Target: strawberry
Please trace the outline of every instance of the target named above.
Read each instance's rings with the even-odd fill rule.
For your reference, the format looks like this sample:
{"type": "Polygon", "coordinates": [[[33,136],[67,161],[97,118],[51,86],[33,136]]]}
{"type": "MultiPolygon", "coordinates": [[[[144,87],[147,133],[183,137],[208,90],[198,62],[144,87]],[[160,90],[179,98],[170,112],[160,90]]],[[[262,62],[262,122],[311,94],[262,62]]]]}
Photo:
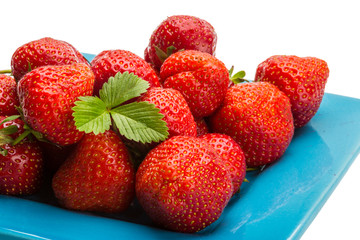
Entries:
{"type": "Polygon", "coordinates": [[[37,68],[26,74],[18,83],[17,90],[21,107],[26,121],[32,129],[41,133],[47,139],[51,142],[63,146],[70,145],[79,141],[84,134],[77,130],[74,124],[72,107],[74,106],[74,102],[81,96],[92,95],[93,90],[94,76],[89,66],[85,64],[72,64],[74,65],[46,66],[37,68]]]}
{"type": "Polygon", "coordinates": [[[153,221],[164,228],[180,232],[196,232],[204,228],[217,220],[220,216],[231,197],[233,192],[231,180],[230,176],[220,156],[211,148],[207,142],[195,137],[185,136],[175,136],[165,141],[150,151],[140,166],[136,174],[136,195],[141,205],[153,221]]]}
{"type": "Polygon", "coordinates": [[[145,60],[155,66],[155,69],[159,70],[164,60],[172,53],[174,53],[180,50],[195,50],[208,53],[215,56],[215,54],[217,39],[217,35],[212,25],[204,20],[193,16],[181,15],[176,15],[167,18],[155,29],[150,38],[149,43],[144,52],[145,60]]]}
{"type": "Polygon", "coordinates": [[[105,50],[98,54],[91,62],[91,67],[93,72],[95,76],[94,95],[98,95],[101,88],[104,83],[108,81],[109,78],[115,76],[116,73],[121,72],[121,73],[126,72],[133,73],[143,79],[149,82],[150,87],[160,87],[160,83],[157,74],[151,66],[144,60],[135,54],[129,51],[123,50],[105,50]]]}
{"type": "Polygon", "coordinates": [[[206,134],[209,133],[209,129],[207,124],[204,118],[199,118],[201,119],[195,119],[196,124],[197,134],[198,137],[206,134]]]}
{"type": "Polygon", "coordinates": [[[302,57],[283,55],[274,55],[258,65],[256,72],[255,81],[269,82],[275,85],[288,96],[291,102],[294,120],[294,124],[296,128],[302,127],[308,123],[316,113],[321,103],[324,94],[325,86],[329,75],[329,71],[326,61],[313,57],[302,57]]]}
{"type": "Polygon", "coordinates": [[[209,133],[201,136],[200,138],[208,142],[210,146],[214,148],[218,154],[223,160],[224,163],[230,174],[233,186],[233,195],[239,191],[243,181],[244,181],[246,173],[246,165],[245,156],[240,146],[229,136],[224,134],[214,133],[209,133]]]}
{"type": "Polygon", "coordinates": [[[292,117],[290,101],[288,97],[274,85],[266,82],[246,83],[237,84],[228,89],[223,105],[210,118],[210,127],[213,132],[221,133],[229,135],[239,144],[245,155],[246,162],[248,167],[256,167],[271,163],[279,159],[284,153],[291,141],[294,133],[293,117],[292,117]]]}
{"type": "Polygon", "coordinates": [[[229,72],[222,62],[210,54],[192,50],[187,50],[172,54],[169,58],[166,59],[161,68],[160,74],[162,79],[164,80],[164,87],[176,89],[182,93],[190,108],[192,113],[195,118],[200,118],[211,115],[221,104],[228,88],[229,78],[229,72]]]}
{"type": "Polygon", "coordinates": [[[168,138],[178,135],[196,136],[196,124],[187,103],[184,98],[180,92],[174,89],[168,88],[150,88],[144,95],[139,98],[139,101],[146,101],[155,104],[156,107],[160,109],[159,113],[164,115],[163,119],[167,124],[169,134],[168,138]]]}
{"type": "Polygon", "coordinates": [[[58,40],[51,38],[47,37],[32,41],[25,44],[16,49],[11,59],[11,65],[12,73],[17,81],[18,81],[29,71],[41,66],[52,65],[67,65],[75,63],[81,63],[88,64],[87,60],[82,56],[80,52],[75,49],[72,45],[64,41],[58,40]]]}
{"type": "Polygon", "coordinates": [[[16,92],[16,82],[14,78],[10,76],[4,74],[0,74],[0,115],[4,116],[7,115],[13,115],[18,114],[18,112],[15,107],[15,106],[19,106],[19,103],[18,98],[16,92]]]}
{"type": "MultiPolygon", "coordinates": [[[[19,119],[9,121],[5,122],[0,125],[0,143],[2,151],[0,155],[0,194],[13,195],[28,195],[33,194],[40,189],[43,169],[43,164],[42,153],[38,143],[34,141],[30,141],[26,138],[14,145],[12,141],[24,132],[24,125],[23,121],[19,119]],[[16,126],[15,131],[11,131],[11,134],[5,134],[6,130],[10,130],[10,128],[16,126]]],[[[1,115],[0,122],[4,121],[6,117],[1,115]]]]}
{"type": "Polygon", "coordinates": [[[83,139],[79,142],[74,151],[56,173],[53,178],[52,185],[55,195],[61,205],[70,209],[86,211],[103,212],[111,213],[120,212],[128,208],[135,194],[135,172],[129,157],[128,151],[118,136],[113,131],[110,130],[96,135],[92,133],[86,134],[83,139]]]}

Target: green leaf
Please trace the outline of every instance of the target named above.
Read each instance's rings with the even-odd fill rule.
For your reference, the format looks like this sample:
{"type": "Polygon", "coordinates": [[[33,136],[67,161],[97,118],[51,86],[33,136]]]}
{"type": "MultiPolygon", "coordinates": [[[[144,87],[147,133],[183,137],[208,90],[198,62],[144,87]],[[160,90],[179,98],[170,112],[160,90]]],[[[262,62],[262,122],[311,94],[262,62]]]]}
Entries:
{"type": "Polygon", "coordinates": [[[20,115],[14,115],[10,116],[4,119],[0,124],[1,125],[9,121],[15,120],[16,119],[20,117],[20,115]]]}
{"type": "Polygon", "coordinates": [[[242,79],[244,78],[246,74],[245,75],[245,71],[240,71],[238,72],[232,76],[233,78],[242,79]]]}
{"type": "Polygon", "coordinates": [[[102,133],[110,129],[111,121],[109,111],[103,101],[97,97],[89,96],[79,97],[80,101],[76,101],[73,110],[73,116],[75,121],[75,125],[79,131],[83,131],[87,133],[93,132],[95,134],[102,133]]]}
{"type": "MultiPolygon", "coordinates": [[[[157,55],[159,59],[162,63],[172,54],[173,54],[176,49],[176,47],[174,46],[170,46],[166,48],[166,52],[165,52],[157,46],[154,46],[156,55],[157,55]]],[[[182,51],[185,49],[181,49],[178,51],[182,51]]]]}
{"type": "Polygon", "coordinates": [[[5,156],[7,156],[8,152],[9,151],[1,147],[0,148],[0,155],[5,156]]]}
{"type": "Polygon", "coordinates": [[[166,59],[168,57],[167,53],[166,53],[161,49],[157,46],[154,46],[156,54],[161,62],[163,63],[166,59]]]}
{"type": "Polygon", "coordinates": [[[0,146],[4,145],[5,144],[11,144],[14,140],[9,136],[0,132],[0,146]]]}
{"type": "Polygon", "coordinates": [[[168,136],[168,129],[165,121],[162,121],[163,115],[159,113],[159,109],[154,106],[156,105],[145,102],[135,102],[129,104],[123,105],[111,110],[111,115],[120,134],[131,140],[144,143],[156,142],[165,140],[168,136]]]}
{"type": "Polygon", "coordinates": [[[93,96],[80,97],[73,108],[73,115],[77,129],[86,133],[92,132],[96,134],[104,132],[112,127],[117,129],[119,133],[129,139],[144,143],[156,142],[164,140],[168,137],[168,129],[165,121],[161,120],[164,116],[159,113],[159,109],[153,104],[146,102],[135,102],[123,104],[129,100],[139,96],[146,91],[149,86],[148,82],[131,73],[117,73],[113,78],[109,78],[109,82],[105,83],[99,93],[100,98],[93,96]]]}
{"type": "Polygon", "coordinates": [[[150,86],[148,82],[131,73],[126,72],[122,73],[118,72],[114,77],[109,78],[108,82],[104,83],[103,87],[99,92],[100,98],[105,104],[107,108],[113,108],[131,99],[139,96],[147,90],[150,86]]]}
{"type": "Polygon", "coordinates": [[[229,77],[231,81],[235,84],[241,83],[244,82],[248,82],[250,81],[243,78],[246,76],[246,75],[245,71],[240,71],[236,73],[233,75],[232,76],[234,69],[233,65],[229,70],[229,77]]]}
{"type": "Polygon", "coordinates": [[[16,133],[18,131],[18,127],[15,125],[11,125],[5,128],[0,129],[1,133],[5,135],[10,135],[16,133]]]}

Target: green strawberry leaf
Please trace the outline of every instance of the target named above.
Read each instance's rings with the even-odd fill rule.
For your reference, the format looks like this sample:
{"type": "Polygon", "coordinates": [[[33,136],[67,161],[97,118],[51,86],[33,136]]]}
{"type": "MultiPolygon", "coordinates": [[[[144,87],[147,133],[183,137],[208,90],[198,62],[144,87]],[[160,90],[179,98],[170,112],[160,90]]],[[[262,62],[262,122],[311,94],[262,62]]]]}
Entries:
{"type": "Polygon", "coordinates": [[[5,156],[3,157],[7,156],[8,152],[9,151],[1,147],[0,148],[0,155],[5,156]]]}
{"type": "Polygon", "coordinates": [[[9,121],[15,120],[16,119],[22,116],[18,115],[13,115],[11,116],[10,116],[4,119],[0,124],[1,125],[9,121]]]}
{"type": "Polygon", "coordinates": [[[157,142],[166,139],[168,135],[168,129],[165,121],[160,120],[165,116],[159,113],[159,109],[153,104],[146,102],[136,102],[123,105],[111,110],[111,115],[120,134],[124,136],[129,139],[139,142],[146,143],[153,142],[151,141],[157,142]]]}
{"type": "Polygon", "coordinates": [[[231,81],[235,84],[241,83],[244,82],[248,82],[250,81],[243,78],[247,75],[246,74],[245,71],[240,71],[236,73],[233,75],[232,75],[234,70],[234,66],[232,66],[229,70],[229,77],[231,81]]]}
{"type": "Polygon", "coordinates": [[[116,127],[119,133],[131,140],[138,141],[143,143],[158,142],[166,139],[168,135],[168,129],[165,121],[162,120],[163,116],[154,105],[146,102],[136,102],[125,104],[125,102],[139,96],[147,90],[149,83],[135,75],[126,73],[118,73],[106,83],[103,86],[99,93],[100,98],[93,96],[80,97],[73,108],[73,115],[77,129],[86,133],[94,132],[94,134],[103,133],[111,127],[116,127]]]}
{"type": "Polygon", "coordinates": [[[137,76],[132,73],[125,72],[122,74],[118,73],[113,77],[109,78],[108,82],[104,83],[103,87],[99,92],[100,97],[105,103],[107,108],[112,108],[117,106],[135,97],[139,96],[147,90],[150,86],[148,82],[143,80],[137,76]]]}
{"type": "Polygon", "coordinates": [[[72,111],[74,111],[73,116],[75,121],[75,125],[79,131],[83,131],[86,133],[94,132],[94,134],[102,133],[110,129],[111,122],[109,110],[107,108],[105,102],[97,97],[91,96],[87,96],[83,97],[79,97],[80,101],[76,101],[72,111]]]}
{"type": "MultiPolygon", "coordinates": [[[[172,54],[173,54],[176,49],[176,47],[172,46],[167,47],[166,49],[166,53],[161,49],[157,46],[154,46],[156,54],[159,59],[162,63],[172,54]]],[[[182,49],[183,50],[178,50],[180,51],[184,50],[182,49]]]]}
{"type": "Polygon", "coordinates": [[[245,75],[245,71],[240,71],[238,72],[232,76],[232,78],[243,79],[244,78],[246,74],[245,75]]]}
{"type": "Polygon", "coordinates": [[[0,132],[5,135],[10,135],[16,133],[18,131],[18,127],[16,125],[12,125],[10,126],[9,126],[5,128],[0,129],[0,132]]]}

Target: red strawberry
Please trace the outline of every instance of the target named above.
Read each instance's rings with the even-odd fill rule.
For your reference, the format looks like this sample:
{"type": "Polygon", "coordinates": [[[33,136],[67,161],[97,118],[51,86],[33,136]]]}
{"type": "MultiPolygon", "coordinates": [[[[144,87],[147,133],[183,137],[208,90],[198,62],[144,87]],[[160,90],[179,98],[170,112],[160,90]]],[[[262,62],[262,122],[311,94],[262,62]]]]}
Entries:
{"type": "Polygon", "coordinates": [[[19,106],[18,98],[16,92],[16,82],[14,78],[10,76],[4,74],[0,74],[0,115],[4,116],[7,115],[13,115],[18,114],[18,112],[15,107],[15,106],[19,106]]]}
{"type": "Polygon", "coordinates": [[[139,101],[146,101],[155,104],[156,107],[160,109],[160,113],[164,115],[163,119],[167,124],[169,134],[168,138],[178,135],[196,136],[196,124],[187,103],[184,98],[180,92],[174,89],[166,88],[150,88],[144,95],[140,97],[139,101]]]}
{"type": "Polygon", "coordinates": [[[159,79],[156,73],[152,67],[144,60],[135,54],[129,51],[123,50],[107,50],[98,54],[91,62],[91,68],[95,75],[94,95],[98,95],[99,91],[104,83],[108,81],[109,78],[115,76],[116,73],[121,72],[121,73],[126,72],[132,73],[145,80],[149,82],[150,87],[160,87],[159,79]]]}
{"type": "Polygon", "coordinates": [[[201,136],[200,138],[208,142],[216,151],[223,160],[224,163],[230,174],[233,186],[233,194],[239,191],[243,181],[244,181],[246,173],[246,165],[245,156],[241,148],[230,136],[223,134],[214,133],[210,133],[201,136]]]}
{"type": "Polygon", "coordinates": [[[18,81],[29,71],[41,66],[52,65],[67,65],[75,63],[81,63],[88,64],[86,59],[82,56],[80,52],[76,50],[73,46],[68,43],[64,41],[58,40],[51,38],[48,37],[33,41],[32,41],[21,46],[15,51],[13,55],[11,60],[11,64],[12,72],[16,80],[18,81]]]}
{"type": "Polygon", "coordinates": [[[284,153],[291,141],[294,133],[294,128],[290,102],[289,98],[275,86],[266,82],[258,82],[256,83],[247,83],[237,84],[229,88],[223,104],[219,110],[210,118],[210,127],[212,131],[229,135],[240,145],[245,154],[246,161],[248,167],[254,167],[264,165],[278,160],[284,153]]]}
{"type": "Polygon", "coordinates": [[[93,90],[94,76],[89,66],[84,64],[74,64],[72,65],[50,66],[39,67],[25,75],[18,83],[18,93],[20,104],[26,121],[34,130],[43,134],[45,138],[54,143],[63,146],[70,145],[79,141],[84,133],[77,130],[74,124],[72,113],[72,108],[78,97],[83,96],[92,95],[93,90]]]}
{"type": "MultiPolygon", "coordinates": [[[[29,195],[35,193],[40,188],[43,168],[43,162],[41,150],[37,142],[25,139],[15,145],[10,142],[6,142],[3,134],[4,134],[3,130],[10,126],[16,125],[18,129],[18,132],[8,135],[8,136],[14,139],[24,132],[23,128],[24,124],[19,118],[15,120],[9,121],[0,125],[0,134],[1,138],[0,143],[2,150],[6,150],[4,154],[0,154],[0,194],[13,195],[29,195]]],[[[6,118],[4,116],[0,117],[0,123],[6,118]]]]}
{"type": "Polygon", "coordinates": [[[199,118],[201,119],[195,119],[196,124],[197,128],[197,135],[198,137],[206,134],[209,133],[209,129],[207,124],[204,118],[199,118]]]}
{"type": "Polygon", "coordinates": [[[78,144],[71,156],[67,159],[54,176],[52,184],[55,195],[61,205],[67,208],[76,210],[100,212],[119,212],[125,210],[129,205],[135,195],[135,172],[131,163],[127,149],[118,136],[113,131],[109,130],[104,133],[96,135],[92,133],[86,135],[78,144]]]}
{"type": "Polygon", "coordinates": [[[312,57],[307,57],[303,58],[295,56],[277,55],[269,58],[260,64],[259,65],[256,72],[255,81],[260,81],[269,82],[275,85],[288,96],[291,102],[295,128],[299,128],[307,124],[316,113],[321,103],[324,93],[325,86],[329,75],[329,71],[326,61],[312,57]]]}
{"type": "Polygon", "coordinates": [[[195,50],[208,53],[215,56],[215,54],[217,39],[217,35],[212,25],[205,20],[192,16],[180,15],[176,15],[167,18],[155,29],[150,38],[149,43],[144,53],[145,59],[148,63],[154,64],[155,68],[159,70],[163,61],[172,53],[174,53],[180,50],[195,50]]]}
{"type": "Polygon", "coordinates": [[[230,176],[221,159],[217,153],[204,141],[196,137],[182,136],[175,136],[165,141],[153,149],[149,153],[141,164],[136,175],[136,195],[141,205],[154,222],[165,228],[175,231],[182,232],[196,232],[204,228],[217,220],[230,199],[233,191],[230,176]]]}
{"type": "Polygon", "coordinates": [[[211,55],[207,53],[191,50],[187,50],[172,54],[163,64],[160,71],[161,77],[164,81],[164,87],[173,88],[181,92],[185,98],[195,118],[200,118],[211,115],[221,104],[228,88],[229,76],[229,72],[223,63],[211,55]]]}

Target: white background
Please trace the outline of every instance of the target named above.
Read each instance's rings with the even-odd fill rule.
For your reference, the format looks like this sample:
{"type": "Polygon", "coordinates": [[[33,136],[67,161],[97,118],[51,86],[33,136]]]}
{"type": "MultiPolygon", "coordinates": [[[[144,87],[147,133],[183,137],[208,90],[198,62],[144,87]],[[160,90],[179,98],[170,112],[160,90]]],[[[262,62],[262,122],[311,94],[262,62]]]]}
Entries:
{"type": "MultiPolygon", "coordinates": [[[[292,54],[300,56],[313,56],[327,60],[331,72],[325,92],[360,98],[359,78],[360,34],[360,17],[358,4],[355,0],[327,1],[306,0],[300,1],[280,1],[276,0],[266,1],[210,1],[183,0],[179,1],[110,1],[106,0],[86,1],[65,0],[53,1],[24,1],[8,0],[1,3],[0,24],[0,69],[9,69],[12,53],[23,44],[47,36],[66,41],[70,43],[82,52],[92,53],[96,54],[105,49],[122,49],[131,51],[142,57],[150,36],[155,27],[168,16],[179,14],[193,15],[205,19],[213,25],[218,35],[217,56],[229,67],[234,65],[236,70],[246,70],[248,79],[254,78],[257,65],[268,57],[275,54],[292,54]]],[[[326,239],[360,239],[360,205],[359,189],[360,179],[360,157],[357,158],[347,174],[301,239],[303,240],[326,239]]]]}

